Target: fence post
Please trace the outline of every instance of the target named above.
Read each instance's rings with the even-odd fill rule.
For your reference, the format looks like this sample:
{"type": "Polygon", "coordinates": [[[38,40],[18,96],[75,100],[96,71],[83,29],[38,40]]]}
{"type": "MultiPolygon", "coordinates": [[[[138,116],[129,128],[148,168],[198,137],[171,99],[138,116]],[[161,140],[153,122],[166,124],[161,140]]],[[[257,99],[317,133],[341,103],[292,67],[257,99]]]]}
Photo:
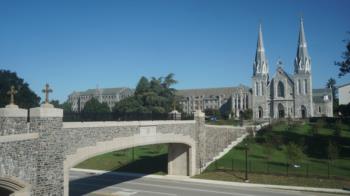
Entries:
{"type": "Polygon", "coordinates": [[[306,167],[306,176],[309,177],[309,164],[307,162],[306,167]]]}

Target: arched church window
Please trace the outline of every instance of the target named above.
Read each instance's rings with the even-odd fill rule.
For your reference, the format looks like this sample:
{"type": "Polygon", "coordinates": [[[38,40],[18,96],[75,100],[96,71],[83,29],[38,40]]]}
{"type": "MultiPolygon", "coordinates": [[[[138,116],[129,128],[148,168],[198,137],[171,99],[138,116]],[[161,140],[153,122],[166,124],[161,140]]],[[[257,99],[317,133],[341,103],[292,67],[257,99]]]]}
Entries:
{"type": "Polygon", "coordinates": [[[308,92],[307,88],[308,89],[307,87],[308,85],[307,84],[307,80],[305,78],[304,83],[304,93],[307,94],[308,92]]]}
{"type": "Polygon", "coordinates": [[[255,95],[258,96],[258,92],[259,88],[258,82],[256,82],[255,87],[255,95]]]}
{"type": "Polygon", "coordinates": [[[258,113],[258,117],[259,119],[263,117],[263,110],[261,106],[259,106],[258,113]]]}
{"type": "Polygon", "coordinates": [[[264,95],[264,89],[263,82],[261,82],[261,95],[264,95]]]}
{"type": "Polygon", "coordinates": [[[301,93],[301,80],[298,80],[298,91],[300,95],[301,93]]]}
{"type": "Polygon", "coordinates": [[[278,97],[285,97],[285,91],[284,84],[280,81],[279,80],[278,87],[278,97]]]}

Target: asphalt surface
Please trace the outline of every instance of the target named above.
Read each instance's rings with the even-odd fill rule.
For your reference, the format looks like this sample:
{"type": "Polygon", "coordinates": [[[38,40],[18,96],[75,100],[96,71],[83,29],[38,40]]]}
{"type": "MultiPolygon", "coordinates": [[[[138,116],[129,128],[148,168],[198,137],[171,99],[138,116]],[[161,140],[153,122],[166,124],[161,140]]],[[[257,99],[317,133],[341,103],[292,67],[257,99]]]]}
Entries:
{"type": "Polygon", "coordinates": [[[71,171],[70,174],[70,196],[90,195],[93,196],[256,196],[254,195],[264,196],[330,196],[336,194],[330,194],[311,192],[292,191],[275,189],[259,188],[251,188],[235,186],[221,185],[203,183],[193,182],[185,182],[178,180],[170,180],[124,176],[116,175],[110,173],[102,174],[93,174],[85,172],[71,171]]]}

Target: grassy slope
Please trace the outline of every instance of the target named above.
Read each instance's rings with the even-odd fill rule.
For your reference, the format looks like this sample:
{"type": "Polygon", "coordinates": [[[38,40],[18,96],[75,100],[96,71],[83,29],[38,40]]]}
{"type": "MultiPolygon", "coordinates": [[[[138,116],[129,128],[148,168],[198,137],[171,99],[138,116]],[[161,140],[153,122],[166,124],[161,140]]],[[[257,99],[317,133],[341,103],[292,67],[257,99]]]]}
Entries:
{"type": "MultiPolygon", "coordinates": [[[[328,177],[328,161],[326,154],[329,140],[334,138],[333,136],[334,124],[326,124],[321,128],[316,136],[311,136],[309,132],[312,126],[308,123],[300,124],[296,125],[289,129],[286,123],[280,123],[275,125],[269,130],[264,131],[258,134],[256,138],[252,139],[247,139],[221,158],[218,162],[210,165],[204,174],[197,176],[200,178],[207,178],[214,179],[216,178],[226,180],[240,181],[241,177],[240,172],[245,171],[245,155],[244,144],[246,141],[249,145],[248,161],[249,160],[248,168],[256,174],[251,175],[254,180],[251,181],[263,183],[290,184],[290,180],[296,177],[280,176],[287,174],[287,159],[285,151],[285,146],[288,142],[303,143],[304,149],[306,156],[304,160],[299,163],[300,168],[288,167],[288,175],[292,174],[302,176],[310,175],[308,176],[319,176],[328,177]],[[267,165],[265,138],[267,134],[271,134],[279,136],[281,143],[277,148],[273,148],[269,153],[271,157],[267,165]],[[277,176],[267,175],[265,173],[282,174],[277,176]],[[232,166],[236,172],[231,172],[232,166]],[[275,179],[281,179],[276,181],[275,179]]],[[[300,182],[291,184],[300,185],[304,185],[330,187],[349,186],[346,182],[350,181],[350,126],[342,124],[341,138],[336,140],[340,146],[340,154],[338,159],[330,163],[330,177],[343,178],[336,183],[332,180],[311,178],[298,178],[300,182]]]]}
{"type": "Polygon", "coordinates": [[[117,171],[132,172],[149,174],[152,173],[164,174],[167,173],[167,153],[168,149],[166,144],[160,144],[156,145],[140,146],[134,148],[134,162],[132,156],[132,149],[128,149],[119,151],[106,153],[89,159],[75,166],[75,167],[79,168],[92,169],[112,171],[117,171]]]}

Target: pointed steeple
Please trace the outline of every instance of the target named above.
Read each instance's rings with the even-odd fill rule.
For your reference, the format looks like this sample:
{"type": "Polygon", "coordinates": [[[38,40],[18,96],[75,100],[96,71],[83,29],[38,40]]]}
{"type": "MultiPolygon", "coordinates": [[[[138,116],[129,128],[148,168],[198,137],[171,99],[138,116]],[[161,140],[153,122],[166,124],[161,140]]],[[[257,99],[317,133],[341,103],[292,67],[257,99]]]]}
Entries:
{"type": "Polygon", "coordinates": [[[253,69],[253,74],[254,76],[258,74],[268,74],[268,67],[267,60],[265,55],[265,51],[263,43],[263,39],[261,23],[259,26],[259,31],[258,38],[257,47],[254,64],[253,69]]]}
{"type": "Polygon", "coordinates": [[[304,73],[308,72],[309,74],[311,71],[311,59],[308,53],[306,40],[304,30],[303,18],[301,18],[300,23],[300,28],[298,44],[297,53],[294,65],[295,65],[295,73],[304,73]]]}

